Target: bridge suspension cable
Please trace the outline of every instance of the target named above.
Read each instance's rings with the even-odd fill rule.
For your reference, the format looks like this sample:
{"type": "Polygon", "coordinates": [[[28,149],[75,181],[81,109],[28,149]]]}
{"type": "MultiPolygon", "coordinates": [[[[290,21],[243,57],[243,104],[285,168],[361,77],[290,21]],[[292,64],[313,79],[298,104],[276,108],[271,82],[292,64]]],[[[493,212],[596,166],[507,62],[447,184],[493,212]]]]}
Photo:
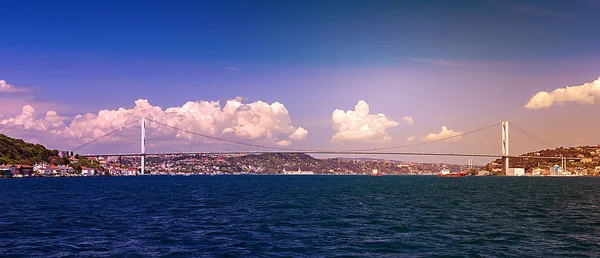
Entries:
{"type": "Polygon", "coordinates": [[[146,120],[160,125],[163,126],[183,132],[202,137],[213,140],[240,145],[251,147],[254,147],[268,149],[284,151],[290,151],[288,152],[294,151],[301,152],[314,151],[316,150],[305,150],[289,148],[278,147],[247,143],[231,140],[216,137],[191,131],[173,126],[153,120],[146,118],[146,120]]]}
{"type": "MultiPolygon", "coordinates": [[[[324,150],[310,149],[303,149],[280,147],[249,143],[226,139],[199,133],[184,129],[151,119],[146,118],[147,121],[182,132],[212,140],[222,142],[238,145],[272,150],[286,152],[307,152],[318,153],[324,150]]],[[[497,123],[478,129],[439,139],[410,144],[391,146],[387,147],[375,148],[358,149],[330,151],[331,152],[355,152],[353,153],[383,151],[393,149],[405,148],[424,145],[448,140],[476,133],[499,125],[502,123],[497,123]]],[[[76,147],[71,150],[75,151],[103,139],[139,121],[142,117],[134,116],[138,118],[128,123],[121,127],[111,131],[101,136],[76,147]]],[[[518,129],[523,131],[531,137],[536,137],[524,130],[517,127],[518,129]]],[[[536,138],[540,141],[544,141],[538,138],[536,138]]]]}
{"type": "MultiPolygon", "coordinates": [[[[278,147],[247,143],[231,140],[225,139],[191,131],[173,126],[160,122],[150,119],[146,118],[146,120],[172,129],[178,130],[183,132],[213,140],[235,144],[240,145],[267,149],[276,150],[295,152],[317,152],[320,150],[310,149],[301,149],[278,147]]],[[[339,150],[339,152],[367,152],[387,150],[394,149],[410,147],[418,146],[432,143],[439,142],[464,136],[478,132],[500,125],[502,123],[496,123],[479,129],[466,132],[456,135],[439,139],[427,141],[419,143],[386,147],[376,148],[361,149],[345,150],[339,150]]]]}
{"type": "Polygon", "coordinates": [[[120,131],[125,128],[139,121],[142,118],[138,118],[128,123],[121,127],[107,133],[97,138],[91,140],[83,144],[76,147],[71,150],[73,152],[88,145],[98,141],[115,133],[120,131]]]}
{"type": "Polygon", "coordinates": [[[540,143],[547,147],[552,148],[556,148],[556,147],[544,140],[536,136],[522,128],[513,123],[511,123],[511,126],[516,129],[520,132],[534,140],[535,140],[540,143]]]}
{"type": "Polygon", "coordinates": [[[370,151],[376,151],[387,150],[391,149],[404,148],[418,146],[432,143],[444,141],[464,136],[482,131],[499,125],[502,123],[496,123],[492,125],[491,125],[478,129],[466,132],[456,135],[444,138],[417,143],[411,144],[392,146],[388,147],[374,148],[367,149],[347,150],[344,151],[352,151],[356,152],[365,151],[365,152],[370,151]]]}

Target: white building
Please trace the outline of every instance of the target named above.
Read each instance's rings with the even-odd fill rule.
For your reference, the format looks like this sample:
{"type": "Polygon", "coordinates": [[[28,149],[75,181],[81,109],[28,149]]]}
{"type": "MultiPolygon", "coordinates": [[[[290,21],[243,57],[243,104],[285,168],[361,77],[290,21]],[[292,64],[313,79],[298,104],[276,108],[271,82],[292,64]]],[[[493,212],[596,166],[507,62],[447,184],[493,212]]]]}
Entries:
{"type": "Polygon", "coordinates": [[[491,172],[489,171],[484,170],[480,170],[477,175],[480,176],[490,176],[491,174],[491,172]]]}
{"type": "Polygon", "coordinates": [[[524,168],[509,168],[506,173],[506,176],[523,176],[525,175],[525,171],[524,168]]]}
{"type": "Polygon", "coordinates": [[[533,168],[532,175],[536,176],[540,176],[544,174],[546,171],[544,169],[540,168],[535,168],[534,170],[533,168]]]}
{"type": "Polygon", "coordinates": [[[95,176],[93,175],[97,172],[96,171],[94,168],[90,168],[82,167],[82,173],[81,171],[82,176],[95,176]]]}

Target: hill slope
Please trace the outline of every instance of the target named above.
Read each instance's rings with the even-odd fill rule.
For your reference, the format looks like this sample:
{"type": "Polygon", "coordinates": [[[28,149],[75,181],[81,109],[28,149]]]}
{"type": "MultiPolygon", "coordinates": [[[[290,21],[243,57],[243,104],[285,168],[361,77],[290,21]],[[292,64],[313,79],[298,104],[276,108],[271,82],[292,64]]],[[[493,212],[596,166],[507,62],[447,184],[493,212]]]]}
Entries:
{"type": "MultiPolygon", "coordinates": [[[[600,165],[600,147],[596,146],[580,146],[578,147],[561,147],[554,149],[548,149],[522,154],[521,156],[559,157],[564,157],[568,158],[567,167],[592,169],[600,165]],[[574,158],[577,158],[581,160],[571,160],[574,158]]],[[[559,158],[555,159],[541,159],[519,158],[510,158],[510,167],[524,168],[528,170],[536,168],[542,168],[547,169],[548,167],[561,164],[561,160],[559,158]]],[[[493,162],[486,165],[484,168],[490,170],[494,168],[499,164],[501,164],[501,159],[498,159],[493,162]]]]}
{"type": "Polygon", "coordinates": [[[28,143],[20,139],[15,139],[0,133],[0,164],[23,164],[32,165],[39,162],[47,162],[55,164],[68,164],[68,159],[65,155],[62,159],[59,156],[59,150],[50,150],[39,144],[28,143]]]}

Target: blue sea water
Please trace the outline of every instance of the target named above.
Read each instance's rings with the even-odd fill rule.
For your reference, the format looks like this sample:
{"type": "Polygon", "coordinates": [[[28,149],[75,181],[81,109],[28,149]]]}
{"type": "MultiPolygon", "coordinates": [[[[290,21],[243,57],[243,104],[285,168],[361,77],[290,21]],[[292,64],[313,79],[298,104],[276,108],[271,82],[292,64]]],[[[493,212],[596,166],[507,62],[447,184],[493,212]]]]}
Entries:
{"type": "Polygon", "coordinates": [[[596,256],[600,250],[600,178],[552,178],[492,177],[441,178],[432,176],[222,176],[144,176],[130,177],[11,179],[0,180],[0,252],[1,256],[83,257],[216,256],[309,257],[340,256],[414,257],[451,256],[501,257],[596,256]]]}

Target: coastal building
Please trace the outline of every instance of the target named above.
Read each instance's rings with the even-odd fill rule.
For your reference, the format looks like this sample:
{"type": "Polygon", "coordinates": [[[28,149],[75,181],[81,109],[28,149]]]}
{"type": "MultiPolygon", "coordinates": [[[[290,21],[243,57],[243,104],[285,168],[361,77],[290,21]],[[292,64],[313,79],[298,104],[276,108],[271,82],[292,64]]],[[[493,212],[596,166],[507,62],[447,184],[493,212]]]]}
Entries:
{"type": "Polygon", "coordinates": [[[535,176],[540,176],[546,174],[546,171],[544,169],[540,168],[535,168],[534,170],[533,168],[532,175],[535,176]]]}
{"type": "Polygon", "coordinates": [[[564,169],[560,167],[562,166],[556,165],[554,166],[553,166],[552,170],[554,175],[558,175],[562,174],[563,170],[564,169]]]}
{"type": "Polygon", "coordinates": [[[52,165],[47,165],[44,170],[45,177],[46,176],[53,176],[59,174],[60,174],[60,170],[56,166],[52,165]]]}
{"type": "Polygon", "coordinates": [[[92,168],[82,167],[81,174],[83,176],[94,176],[96,173],[96,169],[92,168]]]}
{"type": "Polygon", "coordinates": [[[480,170],[477,175],[480,176],[490,176],[491,174],[491,172],[486,170],[480,170]]]}
{"type": "Polygon", "coordinates": [[[15,170],[15,166],[13,165],[0,165],[0,177],[12,177],[13,175],[13,170],[15,170]]]}
{"type": "Polygon", "coordinates": [[[13,176],[18,175],[21,177],[29,177],[33,175],[33,166],[27,165],[15,165],[12,170],[12,174],[13,176]]]}
{"type": "Polygon", "coordinates": [[[524,168],[509,168],[506,172],[506,176],[523,176],[525,175],[525,171],[524,168]]]}

